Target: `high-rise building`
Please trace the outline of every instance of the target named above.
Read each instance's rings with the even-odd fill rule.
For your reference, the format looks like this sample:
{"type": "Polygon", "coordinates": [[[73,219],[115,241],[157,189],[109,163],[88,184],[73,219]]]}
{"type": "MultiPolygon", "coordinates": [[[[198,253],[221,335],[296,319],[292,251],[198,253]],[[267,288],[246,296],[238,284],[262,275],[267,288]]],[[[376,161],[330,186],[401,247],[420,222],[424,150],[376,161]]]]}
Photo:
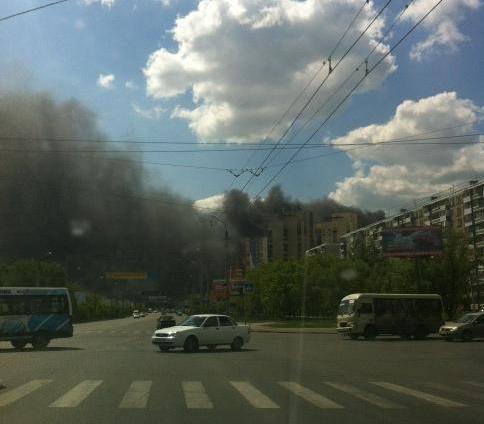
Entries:
{"type": "Polygon", "coordinates": [[[473,263],[473,275],[471,279],[474,293],[480,293],[479,297],[481,302],[484,300],[484,180],[473,180],[468,183],[453,188],[446,192],[435,194],[414,208],[410,209],[401,209],[399,213],[372,224],[347,233],[341,236],[343,251],[346,256],[351,256],[357,247],[362,245],[375,247],[378,251],[382,249],[382,231],[386,229],[408,227],[431,226],[439,226],[443,228],[451,228],[463,232],[466,236],[471,253],[470,257],[473,263]]]}

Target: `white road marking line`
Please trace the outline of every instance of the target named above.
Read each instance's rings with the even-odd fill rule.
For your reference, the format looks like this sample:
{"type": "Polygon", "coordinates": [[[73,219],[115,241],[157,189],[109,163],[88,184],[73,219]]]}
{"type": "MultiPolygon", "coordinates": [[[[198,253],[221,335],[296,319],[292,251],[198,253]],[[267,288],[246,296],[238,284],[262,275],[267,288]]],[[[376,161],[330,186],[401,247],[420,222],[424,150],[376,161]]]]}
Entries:
{"type": "Polygon", "coordinates": [[[330,386],[338,390],[342,391],[351,395],[357,398],[361,399],[381,408],[389,409],[404,408],[402,406],[379,396],[374,394],[363,391],[351,385],[343,383],[333,382],[325,382],[325,384],[330,386]]]}
{"type": "Polygon", "coordinates": [[[472,381],[463,381],[463,383],[471,385],[477,387],[484,388],[484,383],[472,381]]]}
{"type": "Polygon", "coordinates": [[[466,407],[467,405],[438,396],[433,395],[417,390],[387,382],[371,382],[371,383],[384,388],[390,390],[420,399],[435,404],[439,406],[448,407],[466,407]]]}
{"type": "Polygon", "coordinates": [[[43,379],[41,380],[33,380],[25,384],[14,389],[8,391],[4,393],[0,394],[0,408],[14,402],[24,397],[43,386],[48,384],[53,381],[49,379],[43,379]]]}
{"type": "Polygon", "coordinates": [[[77,385],[62,396],[51,404],[48,406],[59,408],[65,408],[76,407],[92,393],[102,382],[102,380],[85,380],[77,385]]]}
{"type": "Polygon", "coordinates": [[[279,382],[279,384],[286,388],[294,394],[300,397],[318,407],[324,409],[329,409],[327,408],[336,409],[340,409],[344,407],[329,399],[303,386],[296,382],[279,382]]]}
{"type": "Polygon", "coordinates": [[[252,383],[241,381],[230,381],[230,383],[254,408],[269,409],[276,409],[280,407],[275,403],[268,397],[251,384],[252,383]]]}
{"type": "Polygon", "coordinates": [[[433,389],[445,391],[474,399],[483,400],[484,400],[484,394],[463,389],[459,388],[451,387],[438,383],[426,382],[422,384],[433,389]]]}
{"type": "Polygon", "coordinates": [[[124,396],[119,406],[121,408],[145,408],[147,404],[152,384],[152,381],[133,381],[128,390],[124,396]]]}
{"type": "Polygon", "coordinates": [[[197,381],[186,381],[182,382],[182,386],[185,398],[185,401],[187,408],[194,409],[212,409],[213,405],[208,396],[201,382],[197,381]]]}

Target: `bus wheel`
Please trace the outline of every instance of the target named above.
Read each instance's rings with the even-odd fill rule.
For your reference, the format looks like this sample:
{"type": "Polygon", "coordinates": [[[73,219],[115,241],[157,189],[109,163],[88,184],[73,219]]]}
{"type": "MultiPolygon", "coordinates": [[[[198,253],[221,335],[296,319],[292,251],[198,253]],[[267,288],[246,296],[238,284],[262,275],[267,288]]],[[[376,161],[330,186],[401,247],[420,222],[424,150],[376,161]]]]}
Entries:
{"type": "Polygon", "coordinates": [[[357,340],[359,336],[356,334],[349,334],[350,339],[353,340],[357,340]]]}
{"type": "Polygon", "coordinates": [[[375,339],[377,334],[376,329],[374,326],[370,325],[365,328],[364,337],[367,340],[373,340],[375,339]]]}
{"type": "Polygon", "coordinates": [[[41,349],[46,348],[50,341],[49,339],[46,335],[42,334],[39,334],[35,336],[34,337],[32,341],[32,345],[34,349],[41,349]]]}
{"type": "Polygon", "coordinates": [[[27,342],[23,340],[11,340],[11,343],[14,348],[18,349],[22,349],[26,346],[27,342]]]}

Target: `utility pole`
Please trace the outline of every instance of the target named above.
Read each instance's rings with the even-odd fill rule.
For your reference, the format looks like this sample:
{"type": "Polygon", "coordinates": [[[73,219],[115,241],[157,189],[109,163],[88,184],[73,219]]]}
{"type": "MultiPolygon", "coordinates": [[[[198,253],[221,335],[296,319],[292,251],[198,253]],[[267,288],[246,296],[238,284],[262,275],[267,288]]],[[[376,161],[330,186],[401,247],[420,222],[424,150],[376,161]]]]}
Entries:
{"type": "Polygon", "coordinates": [[[229,313],[230,294],[229,279],[228,264],[229,266],[229,244],[228,246],[229,238],[229,234],[228,229],[227,222],[223,220],[215,215],[209,215],[214,219],[224,225],[225,230],[224,241],[224,248],[225,252],[224,259],[224,281],[226,288],[226,312],[229,313]]]}
{"type": "MultiPolygon", "coordinates": [[[[473,195],[473,190],[471,187],[470,192],[470,201],[471,217],[472,235],[472,239],[474,258],[474,268],[475,278],[476,292],[476,296],[475,300],[477,304],[477,310],[481,309],[480,308],[480,287],[479,283],[478,262],[477,248],[476,237],[476,230],[474,210],[473,195]]],[[[471,180],[470,185],[472,186],[477,183],[477,180],[471,180]]]]}

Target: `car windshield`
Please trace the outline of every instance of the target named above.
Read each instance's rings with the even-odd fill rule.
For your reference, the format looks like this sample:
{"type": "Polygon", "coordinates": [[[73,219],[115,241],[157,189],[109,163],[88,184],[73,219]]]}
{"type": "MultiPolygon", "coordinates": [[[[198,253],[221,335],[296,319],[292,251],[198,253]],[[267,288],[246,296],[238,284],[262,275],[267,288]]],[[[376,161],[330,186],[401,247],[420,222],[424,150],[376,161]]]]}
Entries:
{"type": "Polygon", "coordinates": [[[338,309],[338,315],[349,315],[353,313],[354,311],[355,300],[351,299],[349,300],[344,300],[340,302],[338,309]]]}
{"type": "Polygon", "coordinates": [[[195,316],[190,316],[190,317],[179,325],[184,326],[188,326],[199,327],[202,325],[206,318],[205,317],[195,316]]]}
{"type": "Polygon", "coordinates": [[[462,316],[455,322],[462,323],[472,322],[475,318],[476,320],[477,315],[473,314],[466,314],[462,316]]]}

